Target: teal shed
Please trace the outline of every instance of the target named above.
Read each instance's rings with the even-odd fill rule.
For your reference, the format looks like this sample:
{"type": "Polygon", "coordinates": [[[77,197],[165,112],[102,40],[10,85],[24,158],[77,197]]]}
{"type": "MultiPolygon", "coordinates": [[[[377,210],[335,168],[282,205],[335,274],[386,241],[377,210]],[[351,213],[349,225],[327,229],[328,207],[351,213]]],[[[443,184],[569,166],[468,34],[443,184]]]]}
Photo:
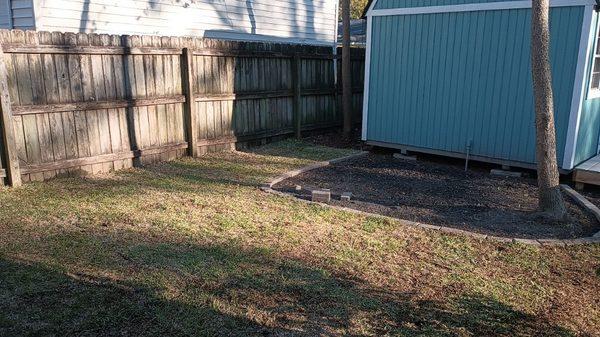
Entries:
{"type": "MultiPolygon", "coordinates": [[[[373,145],[465,158],[468,154],[472,159],[520,167],[535,168],[535,126],[530,59],[531,0],[372,0],[367,11],[367,44],[362,139],[373,145]]],[[[550,0],[551,54],[559,167],[566,173],[598,153],[600,128],[600,57],[599,20],[595,0],[550,0]]]]}

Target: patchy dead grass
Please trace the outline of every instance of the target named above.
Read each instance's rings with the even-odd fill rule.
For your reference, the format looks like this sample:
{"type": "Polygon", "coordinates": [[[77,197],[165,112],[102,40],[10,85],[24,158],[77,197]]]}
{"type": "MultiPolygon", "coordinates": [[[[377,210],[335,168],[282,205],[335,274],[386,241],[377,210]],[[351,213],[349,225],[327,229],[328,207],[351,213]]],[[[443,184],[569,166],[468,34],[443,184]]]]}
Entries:
{"type": "Polygon", "coordinates": [[[244,153],[221,153],[86,179],[66,178],[0,191],[0,335],[76,335],[287,336],[350,335],[354,336],[445,335],[459,336],[598,335],[600,331],[600,246],[552,248],[495,243],[421,230],[396,222],[355,215],[262,193],[257,187],[269,177],[311,162],[348,154],[348,150],[317,147],[291,140],[244,153]]]}

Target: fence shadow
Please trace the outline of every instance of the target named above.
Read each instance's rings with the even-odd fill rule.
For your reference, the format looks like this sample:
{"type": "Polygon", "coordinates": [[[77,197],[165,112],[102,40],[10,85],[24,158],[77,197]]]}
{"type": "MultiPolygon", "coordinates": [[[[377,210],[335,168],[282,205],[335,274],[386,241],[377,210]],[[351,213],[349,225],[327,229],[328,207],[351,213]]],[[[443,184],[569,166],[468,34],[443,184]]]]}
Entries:
{"type": "MultiPolygon", "coordinates": [[[[0,43],[11,45],[5,55],[15,134],[13,147],[18,155],[23,181],[45,180],[67,172],[101,173],[142,164],[171,160],[191,152],[195,154],[230,149],[236,145],[258,144],[292,135],[298,128],[304,132],[338,127],[341,123],[334,69],[336,60],[330,47],[283,44],[227,41],[193,38],[146,36],[114,36],[110,35],[12,31],[0,31],[0,43]]],[[[360,57],[354,61],[361,72],[363,62],[360,57]]],[[[360,100],[361,93],[356,92],[355,101],[360,100]]]]}
{"type": "Polygon", "coordinates": [[[105,237],[97,237],[108,247],[119,247],[114,253],[115,258],[105,266],[82,258],[78,267],[62,266],[57,267],[6,257],[0,258],[0,296],[13,299],[3,304],[0,331],[1,335],[126,335],[149,336],[163,335],[210,336],[295,336],[340,335],[362,336],[371,335],[448,335],[523,336],[540,335],[563,336],[574,335],[570,331],[512,308],[492,298],[467,294],[450,296],[437,300],[420,300],[398,290],[380,290],[363,283],[334,276],[323,270],[310,267],[297,260],[276,257],[262,250],[248,250],[234,245],[210,246],[171,243],[115,242],[105,237]]]}

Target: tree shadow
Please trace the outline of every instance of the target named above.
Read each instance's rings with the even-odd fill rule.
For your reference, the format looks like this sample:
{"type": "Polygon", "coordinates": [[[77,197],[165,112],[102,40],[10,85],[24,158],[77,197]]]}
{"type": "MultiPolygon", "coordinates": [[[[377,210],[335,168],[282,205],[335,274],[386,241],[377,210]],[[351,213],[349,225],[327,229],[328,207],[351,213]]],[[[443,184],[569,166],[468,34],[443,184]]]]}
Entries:
{"type": "Polygon", "coordinates": [[[493,298],[472,294],[460,294],[432,300],[422,300],[400,289],[386,290],[376,288],[361,280],[350,280],[321,269],[308,266],[302,261],[276,255],[266,249],[247,249],[234,244],[216,245],[202,245],[165,242],[121,241],[105,237],[94,237],[115,250],[112,259],[94,260],[93,256],[82,257],[77,266],[38,263],[5,256],[0,258],[0,296],[3,300],[0,316],[0,334],[14,336],[28,335],[87,336],[154,336],[158,335],[181,336],[310,336],[431,335],[526,336],[535,335],[568,336],[574,333],[535,316],[519,311],[493,298]]]}
{"type": "Polygon", "coordinates": [[[227,155],[221,154],[216,156],[209,155],[194,159],[186,158],[166,163],[156,163],[140,167],[135,170],[122,171],[109,175],[92,176],[80,177],[85,174],[77,171],[44,183],[47,188],[51,189],[52,193],[71,198],[87,198],[92,193],[102,194],[109,198],[132,197],[141,198],[150,191],[169,192],[181,192],[199,195],[225,189],[244,187],[257,188],[261,186],[272,176],[290,169],[291,164],[276,157],[265,156],[257,157],[242,156],[235,154],[227,155]]]}

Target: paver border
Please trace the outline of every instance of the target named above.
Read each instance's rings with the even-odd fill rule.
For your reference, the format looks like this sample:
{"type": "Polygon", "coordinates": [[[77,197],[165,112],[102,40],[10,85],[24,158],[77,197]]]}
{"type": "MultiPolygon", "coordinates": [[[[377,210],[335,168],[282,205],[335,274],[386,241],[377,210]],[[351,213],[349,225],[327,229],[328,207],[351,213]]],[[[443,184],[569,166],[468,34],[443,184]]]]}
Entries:
{"type": "MultiPolygon", "coordinates": [[[[502,243],[518,243],[535,246],[565,246],[587,244],[600,243],[600,231],[593,236],[574,239],[529,239],[510,237],[503,237],[495,236],[448,227],[427,224],[391,217],[375,213],[367,212],[346,207],[317,202],[296,197],[292,194],[274,190],[273,186],[285,180],[315,169],[325,167],[337,163],[367,155],[369,151],[362,151],[354,154],[337,158],[331,160],[318,162],[293,170],[284,173],[275,177],[263,184],[260,188],[264,192],[275,195],[291,198],[297,201],[309,204],[314,204],[342,211],[365,216],[369,216],[401,223],[409,226],[438,231],[449,234],[455,234],[485,240],[489,240],[502,243]]],[[[573,198],[576,202],[589,211],[600,221],[600,209],[594,205],[577,192],[567,185],[560,185],[566,194],[573,198]]]]}

